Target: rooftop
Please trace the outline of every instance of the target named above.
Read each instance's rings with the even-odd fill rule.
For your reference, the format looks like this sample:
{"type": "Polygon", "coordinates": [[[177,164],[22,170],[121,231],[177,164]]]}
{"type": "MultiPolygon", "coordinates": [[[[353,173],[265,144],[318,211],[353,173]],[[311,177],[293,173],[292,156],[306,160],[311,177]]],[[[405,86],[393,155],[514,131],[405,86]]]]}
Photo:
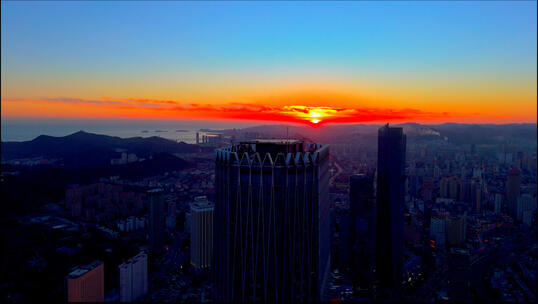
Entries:
{"type": "Polygon", "coordinates": [[[97,260],[87,265],[81,266],[79,266],[71,271],[67,277],[68,278],[77,278],[94,269],[99,266],[103,264],[103,262],[97,260]]]}
{"type": "Polygon", "coordinates": [[[204,199],[199,199],[202,197],[198,197],[194,199],[196,200],[190,204],[191,208],[191,210],[201,211],[208,210],[213,208],[213,204],[204,197],[204,199]]]}
{"type": "Polygon", "coordinates": [[[238,144],[214,150],[218,161],[244,163],[242,164],[259,163],[273,164],[278,163],[281,165],[285,163],[289,165],[295,164],[304,165],[304,162],[317,162],[328,157],[329,150],[327,145],[305,142],[304,140],[298,139],[274,138],[276,139],[257,139],[242,141],[238,144]]]}

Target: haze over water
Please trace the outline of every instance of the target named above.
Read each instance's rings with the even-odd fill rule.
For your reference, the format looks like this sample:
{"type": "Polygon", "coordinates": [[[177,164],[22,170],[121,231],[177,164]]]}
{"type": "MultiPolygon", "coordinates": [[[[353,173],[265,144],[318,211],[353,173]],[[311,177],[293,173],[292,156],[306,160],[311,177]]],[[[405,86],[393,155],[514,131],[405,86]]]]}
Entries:
{"type": "Polygon", "coordinates": [[[195,121],[183,120],[51,120],[40,119],[32,120],[14,120],[2,119],[1,126],[1,141],[24,141],[31,140],[41,135],[58,136],[65,136],[82,130],[86,132],[126,138],[138,136],[145,137],[157,136],[177,141],[183,141],[187,143],[195,143],[196,139],[196,132],[202,129],[227,129],[247,127],[262,124],[259,122],[253,122],[237,121],[233,122],[223,121],[205,121],[199,120],[195,121]]]}

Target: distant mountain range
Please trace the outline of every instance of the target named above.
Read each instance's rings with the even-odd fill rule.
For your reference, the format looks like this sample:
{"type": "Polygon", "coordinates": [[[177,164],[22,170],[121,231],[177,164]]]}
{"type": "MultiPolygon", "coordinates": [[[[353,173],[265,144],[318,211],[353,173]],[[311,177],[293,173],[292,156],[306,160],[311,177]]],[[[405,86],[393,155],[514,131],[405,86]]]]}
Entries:
{"type": "Polygon", "coordinates": [[[155,137],[145,138],[140,137],[123,139],[118,137],[92,134],[81,131],[64,137],[40,136],[31,141],[21,142],[1,142],[2,161],[17,159],[40,157],[60,160],[51,164],[42,164],[33,166],[15,165],[8,163],[2,163],[2,172],[18,172],[17,176],[6,174],[2,179],[0,190],[2,197],[9,203],[2,205],[7,212],[1,216],[26,214],[30,212],[37,212],[42,205],[49,202],[55,202],[64,199],[65,191],[69,184],[82,184],[93,183],[104,177],[118,176],[122,179],[137,179],[162,174],[166,172],[180,171],[195,165],[172,154],[173,153],[198,152],[205,148],[155,137]],[[110,159],[121,157],[119,150],[134,154],[145,160],[112,166],[110,159]]]}
{"type": "Polygon", "coordinates": [[[2,161],[6,161],[14,159],[41,157],[48,159],[61,159],[63,164],[67,167],[82,167],[90,165],[97,165],[110,164],[110,159],[122,156],[118,151],[123,151],[136,154],[138,158],[148,158],[152,155],[160,153],[187,153],[200,152],[208,149],[193,145],[184,143],[180,143],[159,137],[152,137],[144,138],[142,137],[124,138],[89,133],[81,131],[62,137],[57,137],[42,135],[30,141],[18,142],[1,142],[1,153],[2,161]]]}
{"type": "MultiPolygon", "coordinates": [[[[142,137],[124,138],[94,134],[81,131],[62,137],[57,137],[42,135],[30,141],[18,142],[1,142],[1,157],[3,162],[15,159],[42,157],[48,159],[61,159],[61,163],[67,168],[79,168],[89,166],[110,164],[110,160],[122,156],[118,151],[123,151],[136,154],[138,158],[148,158],[153,155],[161,153],[179,153],[212,152],[212,148],[178,142],[158,137],[142,137]]],[[[511,141],[521,141],[536,142],[537,138],[536,124],[506,124],[502,125],[488,124],[469,124],[449,123],[434,125],[429,125],[413,123],[392,124],[390,125],[402,127],[409,140],[446,139],[450,142],[457,144],[496,144],[511,141]]],[[[223,133],[246,132],[259,132],[265,136],[280,137],[302,138],[324,143],[332,143],[347,142],[351,140],[361,140],[368,145],[375,145],[378,128],[382,125],[366,124],[340,124],[338,125],[328,125],[317,128],[306,126],[266,125],[234,130],[222,130],[223,133]]]]}
{"type": "MultiPolygon", "coordinates": [[[[523,141],[536,142],[537,136],[537,125],[529,123],[521,124],[465,124],[455,123],[433,124],[403,123],[399,124],[390,124],[391,126],[402,127],[409,140],[447,139],[450,142],[456,144],[493,144],[502,143],[508,141],[523,141]]],[[[271,137],[292,137],[306,138],[311,140],[329,144],[361,139],[371,144],[375,144],[377,137],[377,131],[383,124],[339,124],[327,125],[320,127],[316,127],[292,125],[288,125],[268,125],[258,126],[241,129],[240,132],[258,132],[271,137]]]]}

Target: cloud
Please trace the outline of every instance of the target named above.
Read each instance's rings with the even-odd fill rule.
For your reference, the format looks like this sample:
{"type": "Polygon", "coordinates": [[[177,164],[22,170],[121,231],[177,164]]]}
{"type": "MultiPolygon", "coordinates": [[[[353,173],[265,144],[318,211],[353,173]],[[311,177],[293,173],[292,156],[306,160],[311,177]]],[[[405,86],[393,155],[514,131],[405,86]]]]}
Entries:
{"type": "Polygon", "coordinates": [[[57,98],[25,99],[2,99],[5,101],[57,103],[71,105],[87,105],[105,113],[117,114],[120,118],[127,111],[131,115],[138,113],[142,116],[149,117],[219,119],[240,120],[275,121],[290,122],[311,124],[336,123],[350,123],[388,121],[433,121],[441,119],[454,118],[449,112],[428,112],[410,108],[402,109],[370,108],[363,107],[359,108],[344,107],[292,105],[277,106],[255,103],[201,104],[168,100],[133,98],[113,98],[103,97],[99,99],[90,99],[67,97],[55,97],[57,98]]]}
{"type": "Polygon", "coordinates": [[[69,103],[80,104],[106,104],[117,105],[124,104],[124,102],[117,100],[100,100],[84,99],[80,98],[62,97],[59,97],[55,98],[45,98],[41,99],[44,101],[57,102],[69,103]]]}

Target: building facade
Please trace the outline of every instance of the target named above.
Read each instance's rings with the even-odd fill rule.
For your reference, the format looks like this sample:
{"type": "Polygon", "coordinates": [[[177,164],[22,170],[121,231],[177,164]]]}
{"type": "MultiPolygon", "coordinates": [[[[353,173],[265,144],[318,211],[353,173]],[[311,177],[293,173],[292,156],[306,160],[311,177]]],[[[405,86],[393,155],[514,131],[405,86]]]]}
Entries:
{"type": "Polygon", "coordinates": [[[516,169],[510,170],[507,178],[506,189],[506,199],[508,207],[508,211],[511,216],[515,219],[517,216],[517,200],[520,195],[521,187],[521,176],[520,171],[516,169]]]}
{"type": "Polygon", "coordinates": [[[148,268],[147,255],[143,252],[140,253],[119,266],[119,293],[120,302],[131,302],[137,300],[148,292],[148,268]]]}
{"type": "Polygon", "coordinates": [[[104,302],[104,263],[100,261],[95,261],[93,263],[73,269],[66,278],[67,292],[67,302],[104,302]]]}
{"type": "Polygon", "coordinates": [[[191,251],[191,263],[195,269],[205,269],[211,266],[213,251],[213,222],[214,206],[209,202],[205,196],[196,197],[194,202],[190,206],[191,243],[190,247],[191,251]]]}
{"type": "Polygon", "coordinates": [[[308,144],[300,140],[274,139],[249,141],[225,148],[216,150],[216,191],[214,241],[214,285],[216,301],[320,301],[329,270],[330,250],[330,233],[328,187],[329,147],[316,144],[308,144]]]}
{"type": "Polygon", "coordinates": [[[533,197],[529,194],[523,194],[518,198],[517,202],[516,213],[516,219],[518,220],[522,220],[523,218],[524,213],[527,211],[533,212],[536,208],[537,203],[536,198],[533,197]]]}
{"type": "Polygon", "coordinates": [[[350,241],[352,245],[352,251],[351,264],[354,288],[359,292],[365,291],[366,292],[371,290],[373,281],[373,270],[375,262],[375,198],[373,177],[363,174],[358,174],[350,176],[349,194],[350,214],[350,241]]]}
{"type": "Polygon", "coordinates": [[[466,228],[467,230],[466,221],[466,214],[459,216],[452,216],[447,218],[446,221],[447,243],[451,246],[455,247],[464,244],[466,237],[466,228]]]}
{"type": "Polygon", "coordinates": [[[381,288],[394,292],[399,289],[402,281],[403,247],[404,214],[405,178],[406,137],[402,128],[391,127],[387,125],[379,129],[378,134],[377,190],[376,249],[376,276],[381,288]]]}
{"type": "Polygon", "coordinates": [[[151,251],[161,251],[164,244],[164,228],[165,224],[164,207],[165,209],[164,195],[162,189],[153,189],[148,191],[149,201],[149,243],[151,251]]]}

